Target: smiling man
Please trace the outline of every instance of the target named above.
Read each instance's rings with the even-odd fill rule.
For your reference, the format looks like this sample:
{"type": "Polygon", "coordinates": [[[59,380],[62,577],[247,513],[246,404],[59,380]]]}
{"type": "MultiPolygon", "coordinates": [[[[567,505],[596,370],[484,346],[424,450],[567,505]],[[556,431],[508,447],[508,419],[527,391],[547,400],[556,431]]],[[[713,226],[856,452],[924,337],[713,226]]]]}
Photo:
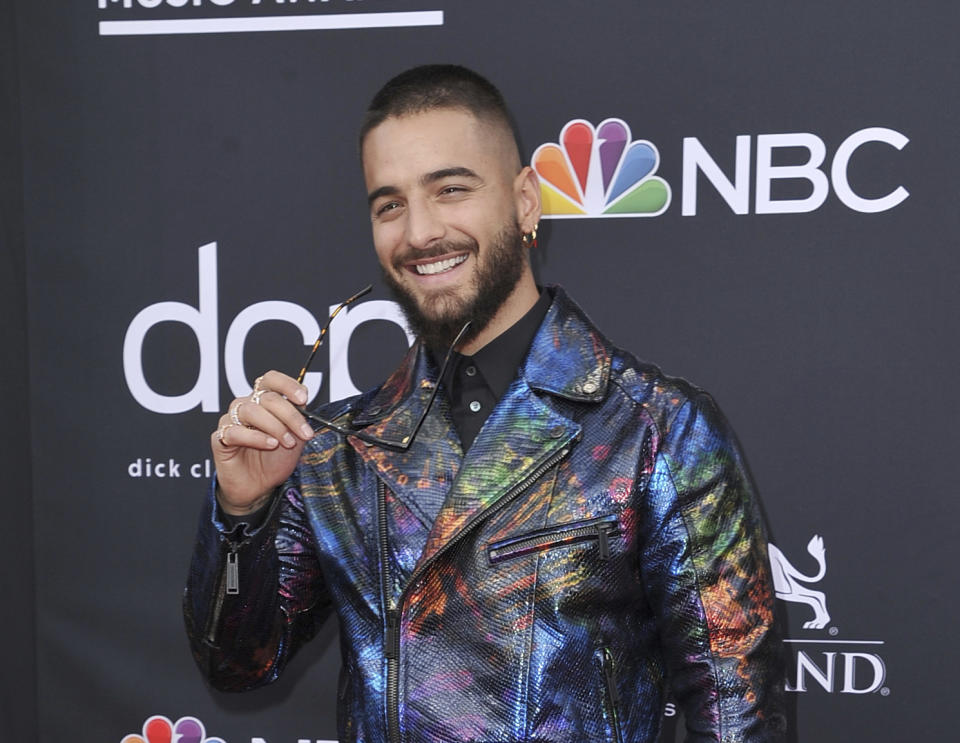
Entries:
{"type": "Polygon", "coordinates": [[[338,711],[339,740],[426,743],[454,741],[653,742],[658,737],[667,688],[684,711],[689,741],[779,741],[783,736],[781,647],[772,630],[772,591],[761,519],[736,441],[709,396],[614,347],[559,287],[538,289],[528,260],[540,215],[539,185],[533,170],[522,165],[504,101],[490,82],[459,66],[426,66],[401,73],[374,97],[361,130],[360,145],[376,251],[384,274],[419,340],[383,386],[303,415],[306,392],[294,379],[273,370],[260,377],[251,396],[234,400],[211,438],[218,478],[205,507],[185,598],[186,623],[199,666],[217,688],[241,690],[272,681],[332,611],[339,619],[343,663],[338,711]]]}
{"type": "MultiPolygon", "coordinates": [[[[365,179],[368,186],[374,241],[385,279],[402,305],[413,329],[434,351],[444,351],[468,320],[471,324],[459,350],[471,354],[504,332],[534,306],[539,295],[521,237],[534,231],[540,215],[539,185],[531,168],[522,166],[508,121],[490,116],[480,118],[467,109],[445,108],[406,112],[384,118],[370,114],[365,125],[361,144],[365,179]]],[[[375,98],[373,111],[380,111],[375,98]]]]}

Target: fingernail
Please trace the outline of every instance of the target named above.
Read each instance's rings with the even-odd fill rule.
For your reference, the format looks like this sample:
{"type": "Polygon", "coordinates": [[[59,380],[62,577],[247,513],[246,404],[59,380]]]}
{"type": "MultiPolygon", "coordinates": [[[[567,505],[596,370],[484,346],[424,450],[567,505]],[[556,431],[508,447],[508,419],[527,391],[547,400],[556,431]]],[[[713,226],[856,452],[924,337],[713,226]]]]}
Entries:
{"type": "Polygon", "coordinates": [[[273,448],[277,447],[279,443],[278,440],[272,437],[268,437],[266,441],[267,446],[271,448],[273,448]]]}
{"type": "Polygon", "coordinates": [[[289,448],[293,447],[296,443],[294,437],[289,433],[283,433],[283,439],[284,445],[289,448]]]}
{"type": "Polygon", "coordinates": [[[313,437],[314,431],[309,424],[304,423],[301,427],[301,431],[304,437],[308,439],[313,437]]]}
{"type": "Polygon", "coordinates": [[[307,401],[307,392],[305,388],[301,388],[301,389],[297,391],[296,396],[298,402],[304,405],[307,401]]]}

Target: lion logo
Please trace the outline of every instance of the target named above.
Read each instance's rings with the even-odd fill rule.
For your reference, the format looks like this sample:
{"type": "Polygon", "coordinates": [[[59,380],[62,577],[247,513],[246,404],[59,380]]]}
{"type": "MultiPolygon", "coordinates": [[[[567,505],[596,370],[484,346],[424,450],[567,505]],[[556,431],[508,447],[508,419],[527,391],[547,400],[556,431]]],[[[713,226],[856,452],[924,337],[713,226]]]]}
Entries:
{"type": "Polygon", "coordinates": [[[830,622],[830,616],[827,610],[825,593],[810,589],[806,584],[815,583],[821,580],[826,574],[826,561],[823,540],[819,535],[813,535],[807,546],[807,551],[818,563],[819,569],[815,576],[807,576],[800,572],[789,562],[784,554],[773,544],[768,545],[776,597],[782,600],[807,604],[814,610],[814,618],[802,624],[804,629],[822,629],[830,622]]]}

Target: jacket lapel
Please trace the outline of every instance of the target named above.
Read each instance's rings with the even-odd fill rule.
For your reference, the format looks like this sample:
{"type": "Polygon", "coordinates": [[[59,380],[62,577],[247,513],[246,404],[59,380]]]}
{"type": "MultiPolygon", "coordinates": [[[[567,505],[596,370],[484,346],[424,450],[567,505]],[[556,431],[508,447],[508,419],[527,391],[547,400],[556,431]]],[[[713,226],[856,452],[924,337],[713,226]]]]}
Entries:
{"type": "Polygon", "coordinates": [[[520,492],[545,464],[557,457],[580,435],[580,425],[557,410],[553,397],[584,403],[598,402],[604,398],[610,374],[611,348],[579,308],[569,300],[560,288],[554,288],[555,299],[533,341],[523,367],[484,425],[465,457],[461,470],[432,528],[419,565],[431,559],[462,532],[487,514],[504,499],[520,492]]]}
{"type": "Polygon", "coordinates": [[[546,463],[556,456],[578,435],[580,428],[576,423],[559,414],[533,394],[525,380],[518,378],[513,383],[485,423],[463,461],[463,465],[434,523],[418,565],[430,560],[440,550],[512,492],[516,491],[546,463]]]}
{"type": "Polygon", "coordinates": [[[555,287],[555,299],[533,341],[524,366],[485,423],[465,458],[449,412],[449,405],[443,391],[438,394],[415,437],[414,430],[432,394],[437,374],[420,344],[413,346],[405,362],[356,415],[352,423],[369,435],[396,442],[413,435],[412,445],[403,452],[349,438],[351,445],[400,500],[416,513],[422,513],[416,502],[425,497],[446,496],[417,565],[427,562],[462,532],[478,521],[504,498],[521,490],[543,465],[559,455],[581,432],[578,423],[557,411],[553,397],[581,403],[598,402],[604,398],[610,374],[611,349],[583,313],[561,290],[555,287]]]}
{"type": "Polygon", "coordinates": [[[348,439],[353,448],[404,505],[424,522],[422,528],[429,529],[431,522],[420,505],[426,499],[442,502],[459,472],[463,455],[460,443],[450,417],[449,405],[442,392],[436,396],[419,431],[414,432],[434,391],[436,372],[425,351],[418,344],[411,349],[405,362],[384,384],[370,402],[363,407],[352,423],[368,434],[384,440],[400,442],[412,436],[412,442],[407,450],[398,450],[376,445],[369,445],[356,438],[348,439]]]}

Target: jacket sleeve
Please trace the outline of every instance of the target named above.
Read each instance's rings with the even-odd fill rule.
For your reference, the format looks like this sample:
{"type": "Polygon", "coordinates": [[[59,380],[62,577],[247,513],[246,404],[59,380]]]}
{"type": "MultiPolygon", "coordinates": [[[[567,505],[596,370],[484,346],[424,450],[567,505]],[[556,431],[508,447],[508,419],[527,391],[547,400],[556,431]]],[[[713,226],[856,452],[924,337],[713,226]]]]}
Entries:
{"type": "Polygon", "coordinates": [[[643,574],[658,620],[671,689],[685,716],[688,741],[720,741],[724,743],[783,741],[786,727],[783,709],[784,670],[782,644],[774,627],[773,608],[774,595],[767,556],[766,534],[750,478],[732,432],[708,396],[700,392],[680,408],[664,430],[649,479],[643,574]]]}
{"type": "Polygon", "coordinates": [[[213,485],[204,505],[184,596],[184,615],[192,652],[201,671],[215,688],[227,691],[241,691],[274,681],[300,645],[312,638],[329,613],[329,603],[300,496],[295,484],[288,483],[275,498],[265,522],[249,533],[242,524],[232,532],[217,518],[213,485]]]}

